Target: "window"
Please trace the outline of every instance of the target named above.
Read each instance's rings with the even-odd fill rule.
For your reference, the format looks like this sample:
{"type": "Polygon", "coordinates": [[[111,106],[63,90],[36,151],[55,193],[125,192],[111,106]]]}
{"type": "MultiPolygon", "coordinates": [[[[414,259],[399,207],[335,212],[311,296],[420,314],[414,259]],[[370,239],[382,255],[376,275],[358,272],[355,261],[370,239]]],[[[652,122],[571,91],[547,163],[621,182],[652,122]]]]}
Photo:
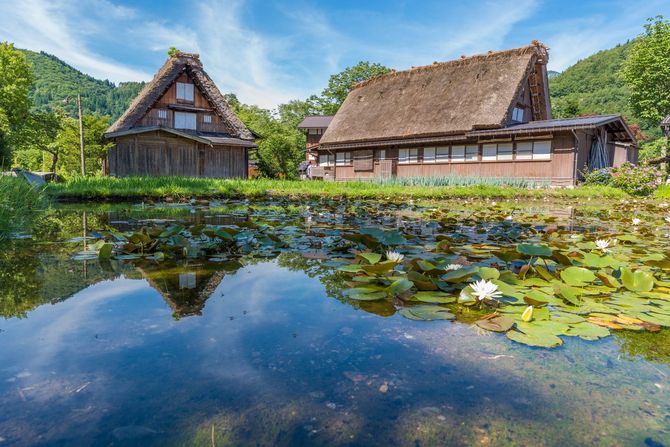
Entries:
{"type": "Polygon", "coordinates": [[[533,142],[532,141],[528,142],[518,142],[517,147],[516,160],[532,160],[533,156],[533,142]]]}
{"type": "Polygon", "coordinates": [[[414,148],[410,149],[407,148],[403,149],[399,149],[399,159],[398,163],[401,164],[418,163],[418,148],[414,148]]]}
{"type": "Polygon", "coordinates": [[[212,122],[212,116],[210,115],[204,115],[203,118],[203,123],[207,124],[211,124],[212,122]]]}
{"type": "Polygon", "coordinates": [[[423,162],[426,163],[435,163],[436,159],[436,148],[432,147],[434,148],[424,148],[423,157],[423,162]]]}
{"type": "Polygon", "coordinates": [[[176,98],[179,100],[193,101],[194,97],[194,88],[193,84],[183,83],[177,82],[176,87],[176,98]]]}
{"type": "Polygon", "coordinates": [[[533,159],[551,159],[551,141],[534,141],[533,144],[533,159]]]}
{"type": "Polygon", "coordinates": [[[467,145],[466,147],[465,160],[468,161],[478,161],[479,150],[479,146],[477,145],[467,145]]]}
{"type": "Polygon", "coordinates": [[[465,146],[460,145],[458,146],[452,146],[451,151],[452,162],[464,162],[465,160],[465,146]]]}
{"type": "Polygon", "coordinates": [[[524,109],[519,107],[515,107],[513,110],[512,115],[512,121],[520,122],[524,122],[524,109]]]}
{"type": "Polygon", "coordinates": [[[551,158],[551,141],[525,141],[523,142],[518,142],[517,147],[516,160],[546,160],[551,158]]]}
{"type": "Polygon", "coordinates": [[[342,166],[351,165],[352,163],[352,153],[350,152],[338,152],[336,156],[336,165],[338,166],[342,166]]]}
{"type": "Polygon", "coordinates": [[[482,161],[494,161],[496,160],[497,152],[497,144],[484,144],[482,147],[482,161]]]}
{"type": "Polygon", "coordinates": [[[381,162],[382,161],[386,159],[386,150],[384,149],[380,149],[382,150],[378,150],[378,158],[381,162]]]}
{"type": "Polygon", "coordinates": [[[322,129],[320,128],[310,128],[309,130],[308,128],[308,133],[312,135],[321,135],[322,133],[322,129]]]}
{"type": "Polygon", "coordinates": [[[335,156],[332,154],[320,154],[319,157],[319,165],[322,166],[333,166],[335,161],[335,156]]]}
{"type": "Polygon", "coordinates": [[[510,141],[510,143],[504,143],[498,144],[497,151],[497,160],[513,160],[513,145],[510,141]]]}
{"type": "Polygon", "coordinates": [[[166,120],[167,118],[167,110],[165,109],[159,109],[158,112],[158,118],[162,120],[166,120]]]}
{"type": "Polygon", "coordinates": [[[189,129],[196,130],[196,113],[179,112],[175,112],[174,115],[175,122],[174,127],[177,129],[189,129]]]}
{"type": "Polygon", "coordinates": [[[440,147],[436,148],[436,161],[445,163],[449,161],[449,147],[440,147]]]}

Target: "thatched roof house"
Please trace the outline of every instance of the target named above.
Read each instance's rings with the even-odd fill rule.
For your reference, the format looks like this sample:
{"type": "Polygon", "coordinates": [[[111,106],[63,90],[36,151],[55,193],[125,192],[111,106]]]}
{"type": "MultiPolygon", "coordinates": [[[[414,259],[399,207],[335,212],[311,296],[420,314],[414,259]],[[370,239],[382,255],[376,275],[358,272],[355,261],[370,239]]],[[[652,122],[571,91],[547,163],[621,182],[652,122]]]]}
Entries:
{"type": "Polygon", "coordinates": [[[577,162],[589,163],[588,154],[596,138],[599,151],[609,153],[600,162],[611,163],[616,159],[636,160],[635,141],[621,117],[608,118],[594,125],[581,123],[580,134],[573,134],[579,126],[552,121],[547,74],[548,49],[536,40],[529,46],[453,60],[386,74],[355,85],[319,141],[318,148],[319,164],[336,179],[388,176],[462,175],[531,178],[558,184],[571,184],[578,176],[577,162]],[[521,126],[534,122],[542,122],[542,135],[521,126]],[[615,156],[615,145],[628,144],[615,156]],[[496,131],[495,136],[482,131],[496,131]]]}
{"type": "Polygon", "coordinates": [[[256,147],[254,140],[256,136],[244,125],[230,108],[219,90],[204,69],[197,54],[178,52],[167,60],[154,77],[141,91],[125,112],[108,130],[105,136],[116,144],[108,156],[107,172],[112,175],[177,175],[219,177],[246,177],[248,156],[248,149],[256,147]]]}

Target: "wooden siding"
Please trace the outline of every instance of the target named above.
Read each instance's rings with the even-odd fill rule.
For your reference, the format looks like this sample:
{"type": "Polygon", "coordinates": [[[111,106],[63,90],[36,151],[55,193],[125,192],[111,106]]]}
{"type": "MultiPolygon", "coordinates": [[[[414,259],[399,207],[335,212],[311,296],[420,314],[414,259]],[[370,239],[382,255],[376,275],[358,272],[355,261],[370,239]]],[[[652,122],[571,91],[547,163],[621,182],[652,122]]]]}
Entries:
{"type": "MultiPolygon", "coordinates": [[[[392,162],[392,174],[400,177],[457,175],[462,176],[523,178],[530,180],[549,181],[552,185],[561,186],[568,186],[574,184],[575,176],[575,139],[572,133],[563,132],[552,136],[551,158],[547,160],[511,160],[481,161],[481,144],[477,161],[423,163],[423,148],[419,148],[419,163],[398,164],[398,147],[385,149],[385,159],[392,162]]],[[[368,152],[365,150],[353,151],[354,157],[354,165],[333,167],[336,180],[359,179],[371,179],[381,177],[382,172],[379,149],[375,151],[372,169],[364,171],[357,169],[356,164],[357,152],[368,152]]],[[[516,143],[513,151],[516,155],[516,143]]]]}
{"type": "Polygon", "coordinates": [[[109,175],[121,177],[138,175],[147,176],[178,176],[224,178],[247,178],[247,148],[224,146],[211,146],[185,139],[165,136],[157,132],[148,134],[118,138],[108,154],[107,161],[109,175]]]}
{"type": "Polygon", "coordinates": [[[177,100],[176,95],[176,83],[193,83],[185,72],[171,85],[165,93],[134,127],[160,126],[174,128],[174,111],[183,111],[188,112],[187,108],[202,109],[193,111],[197,116],[197,130],[205,132],[215,132],[234,133],[232,129],[215,113],[214,109],[194,84],[194,100],[192,101],[177,100]],[[159,110],[165,110],[168,118],[164,119],[159,118],[159,110]],[[211,116],[211,123],[204,123],[205,115],[211,116]],[[184,110],[179,110],[179,107],[184,107],[184,110]]]}

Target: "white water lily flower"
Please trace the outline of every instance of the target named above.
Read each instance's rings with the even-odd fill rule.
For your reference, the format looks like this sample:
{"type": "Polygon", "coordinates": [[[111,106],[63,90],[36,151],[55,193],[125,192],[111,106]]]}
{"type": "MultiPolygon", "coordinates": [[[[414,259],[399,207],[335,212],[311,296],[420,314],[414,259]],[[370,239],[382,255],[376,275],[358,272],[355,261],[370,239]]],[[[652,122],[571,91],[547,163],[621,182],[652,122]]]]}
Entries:
{"type": "Polygon", "coordinates": [[[502,292],[498,291],[498,286],[492,282],[487,280],[480,280],[470,284],[472,291],[472,296],[477,298],[478,301],[482,301],[487,299],[492,300],[496,300],[502,297],[502,292]]]}
{"type": "Polygon", "coordinates": [[[391,262],[399,263],[404,259],[404,255],[394,251],[387,251],[386,253],[386,257],[388,261],[393,261],[391,262]]]}
{"type": "Polygon", "coordinates": [[[513,219],[514,218],[510,215],[506,217],[505,220],[508,221],[512,221],[513,219]]]}
{"type": "Polygon", "coordinates": [[[461,264],[450,264],[445,267],[445,271],[449,271],[461,269],[464,266],[461,264]]]}
{"type": "Polygon", "coordinates": [[[641,219],[637,218],[633,218],[632,220],[632,224],[635,226],[639,225],[642,222],[641,219]]]}
{"type": "Polygon", "coordinates": [[[608,251],[608,249],[612,243],[612,241],[608,239],[609,240],[602,240],[600,239],[595,241],[597,248],[603,251],[608,251]]]}
{"type": "Polygon", "coordinates": [[[665,217],[665,221],[669,223],[670,223],[670,216],[666,216],[668,217],[665,217]]]}

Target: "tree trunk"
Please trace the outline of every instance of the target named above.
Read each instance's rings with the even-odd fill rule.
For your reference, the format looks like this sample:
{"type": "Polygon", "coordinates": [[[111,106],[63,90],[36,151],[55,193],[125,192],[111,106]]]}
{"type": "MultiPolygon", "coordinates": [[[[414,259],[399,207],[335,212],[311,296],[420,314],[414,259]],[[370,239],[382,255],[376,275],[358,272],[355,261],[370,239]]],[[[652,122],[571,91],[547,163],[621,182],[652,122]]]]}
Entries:
{"type": "Polygon", "coordinates": [[[57,153],[53,153],[52,156],[52,161],[51,165],[50,172],[55,173],[56,171],[56,167],[58,159],[58,155],[57,153]]]}

